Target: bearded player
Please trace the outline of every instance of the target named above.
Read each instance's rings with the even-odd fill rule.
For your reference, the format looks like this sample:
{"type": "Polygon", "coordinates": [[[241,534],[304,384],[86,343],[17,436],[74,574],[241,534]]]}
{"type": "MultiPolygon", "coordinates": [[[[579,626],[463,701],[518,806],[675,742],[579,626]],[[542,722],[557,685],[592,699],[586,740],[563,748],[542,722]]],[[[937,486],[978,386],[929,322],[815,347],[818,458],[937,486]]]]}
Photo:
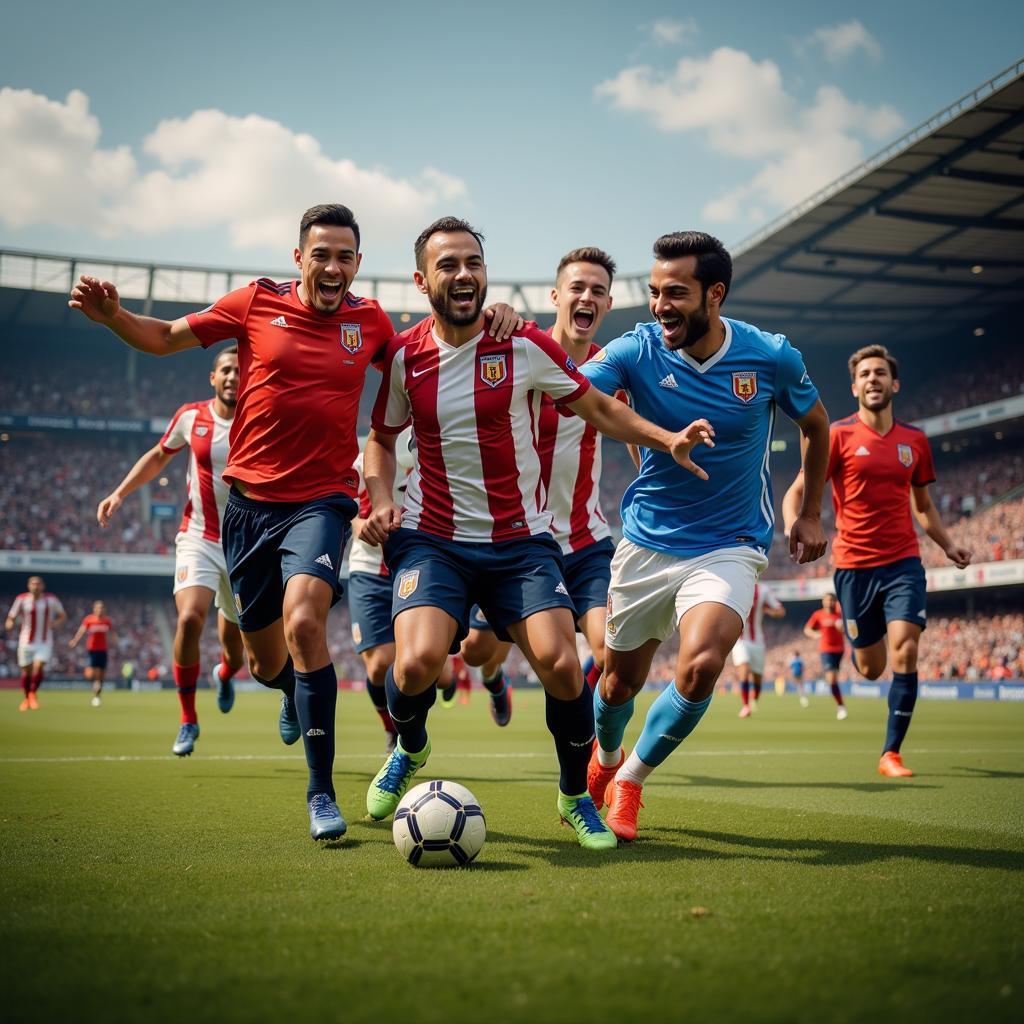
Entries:
{"type": "MultiPolygon", "coordinates": [[[[917,665],[920,636],[926,625],[926,581],[914,521],[960,570],[970,564],[972,552],[954,543],[929,495],[928,486],[935,478],[931,449],[922,430],[894,418],[893,399],[900,389],[898,360],[883,345],[870,345],[856,351],[848,360],[852,393],[858,404],[857,413],[831,425],[827,477],[832,480],[837,532],[833,547],[836,592],[857,671],[870,680],[879,679],[891,658],[893,674],[888,700],[889,711],[886,738],[878,768],[880,775],[897,778],[914,774],[902,761],[901,749],[915,707],[918,689],[917,665]]],[[[804,496],[805,481],[801,472],[782,503],[787,531],[804,496]]]]}

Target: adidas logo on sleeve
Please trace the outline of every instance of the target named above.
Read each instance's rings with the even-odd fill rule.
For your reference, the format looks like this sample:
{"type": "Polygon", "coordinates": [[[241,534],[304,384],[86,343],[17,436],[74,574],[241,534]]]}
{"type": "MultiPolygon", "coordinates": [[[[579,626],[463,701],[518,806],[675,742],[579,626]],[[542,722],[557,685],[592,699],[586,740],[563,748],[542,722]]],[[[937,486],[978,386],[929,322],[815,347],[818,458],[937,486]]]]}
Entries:
{"type": "Polygon", "coordinates": [[[316,564],[324,565],[333,571],[333,564],[328,554],[325,553],[315,559],[316,564]]]}

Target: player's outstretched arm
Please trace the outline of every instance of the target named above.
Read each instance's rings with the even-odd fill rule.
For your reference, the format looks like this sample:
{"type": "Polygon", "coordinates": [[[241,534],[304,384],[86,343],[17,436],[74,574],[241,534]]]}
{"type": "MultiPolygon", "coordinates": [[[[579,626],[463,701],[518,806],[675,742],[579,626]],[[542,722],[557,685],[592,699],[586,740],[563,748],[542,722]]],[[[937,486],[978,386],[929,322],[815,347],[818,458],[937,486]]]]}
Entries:
{"type": "Polygon", "coordinates": [[[364,479],[373,511],[365,521],[360,537],[365,543],[375,546],[383,544],[392,531],[401,525],[401,511],[393,502],[393,491],[397,465],[395,449],[397,434],[383,433],[371,430],[364,449],[363,462],[364,479]]]}
{"type": "Polygon", "coordinates": [[[912,507],[915,518],[923,530],[942,550],[948,559],[960,569],[964,569],[972,560],[972,550],[960,546],[952,539],[941,520],[940,514],[931,500],[927,485],[919,487],[912,487],[912,507]]]}
{"type": "Polygon", "coordinates": [[[787,492],[783,502],[784,523],[789,540],[790,555],[797,563],[806,564],[823,556],[828,545],[821,523],[821,507],[829,456],[829,420],[824,405],[818,400],[808,413],[796,421],[801,433],[802,467],[797,479],[787,492]]]}
{"type": "Polygon", "coordinates": [[[156,478],[177,452],[166,452],[158,443],[140,458],[113,492],[103,499],[97,507],[97,521],[102,528],[108,527],[113,516],[121,506],[124,499],[140,487],[156,478]]]}
{"type": "Polygon", "coordinates": [[[691,452],[699,443],[714,448],[714,429],[707,420],[697,420],[684,430],[674,434],[640,416],[627,405],[605,394],[596,387],[592,387],[577,400],[568,404],[573,411],[600,432],[614,439],[671,454],[677,463],[703,480],[708,479],[707,473],[692,461],[691,452]]]}
{"type": "Polygon", "coordinates": [[[70,293],[69,308],[80,310],[87,318],[108,328],[132,348],[150,354],[161,356],[200,346],[199,340],[191,330],[185,318],[169,321],[133,314],[121,306],[117,288],[111,283],[83,274],[70,293]]]}

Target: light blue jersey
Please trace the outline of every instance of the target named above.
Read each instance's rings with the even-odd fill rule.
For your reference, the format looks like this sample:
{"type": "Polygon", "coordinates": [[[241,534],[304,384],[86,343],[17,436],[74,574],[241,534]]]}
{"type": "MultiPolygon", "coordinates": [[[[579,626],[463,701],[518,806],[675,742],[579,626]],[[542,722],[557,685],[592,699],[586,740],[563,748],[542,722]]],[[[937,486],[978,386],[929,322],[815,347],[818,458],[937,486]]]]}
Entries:
{"type": "Polygon", "coordinates": [[[725,547],[750,546],[767,552],[772,540],[774,517],[769,455],[777,405],[793,420],[805,416],[819,398],[799,352],[783,336],[770,334],[743,322],[722,318],[726,338],[720,350],[702,364],[686,353],[665,348],[659,323],[637,324],[634,330],[610,343],[579,369],[605,394],[625,389],[635,410],[645,418],[675,433],[700,417],[709,420],[715,431],[715,448],[695,447],[692,458],[710,475],[705,482],[678,465],[670,455],[641,448],[640,474],[626,489],[622,503],[623,534],[642,547],[687,559],[725,547]]]}

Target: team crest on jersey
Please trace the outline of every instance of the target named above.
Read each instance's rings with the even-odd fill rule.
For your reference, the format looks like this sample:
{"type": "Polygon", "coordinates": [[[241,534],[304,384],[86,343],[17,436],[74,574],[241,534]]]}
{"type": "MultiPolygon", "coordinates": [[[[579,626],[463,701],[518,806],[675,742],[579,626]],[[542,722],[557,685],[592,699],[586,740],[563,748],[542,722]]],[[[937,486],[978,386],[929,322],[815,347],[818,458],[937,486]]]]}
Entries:
{"type": "Polygon", "coordinates": [[[846,631],[848,636],[851,641],[855,641],[859,635],[857,620],[848,618],[846,621],[846,631]]]}
{"type": "Polygon", "coordinates": [[[913,462],[913,450],[910,445],[902,444],[897,444],[897,453],[900,463],[904,466],[909,468],[913,462]]]}
{"type": "Polygon", "coordinates": [[[506,380],[507,376],[506,354],[493,354],[480,357],[479,363],[481,380],[490,387],[496,387],[506,380]]]}
{"type": "Polygon", "coordinates": [[[340,325],[341,341],[342,346],[348,351],[352,353],[358,352],[362,347],[363,342],[362,338],[360,325],[356,323],[343,323],[340,325]]]}
{"type": "Polygon", "coordinates": [[[179,568],[177,572],[177,582],[183,582],[186,580],[188,573],[188,566],[184,566],[179,568]]]}
{"type": "Polygon", "coordinates": [[[198,426],[195,430],[196,435],[200,437],[204,437],[209,432],[209,428],[206,426],[198,426]]]}
{"type": "Polygon", "coordinates": [[[401,600],[407,598],[413,594],[417,588],[419,577],[419,570],[410,570],[402,574],[399,579],[398,596],[401,600]]]}
{"type": "Polygon", "coordinates": [[[596,352],[590,361],[601,362],[606,359],[607,355],[606,349],[602,348],[597,354],[596,352]]]}
{"type": "Polygon", "coordinates": [[[361,643],[361,628],[359,622],[352,622],[351,631],[353,642],[357,645],[361,643]]]}
{"type": "Polygon", "coordinates": [[[732,389],[735,396],[746,404],[756,396],[758,388],[756,371],[732,372],[732,389]]]}

